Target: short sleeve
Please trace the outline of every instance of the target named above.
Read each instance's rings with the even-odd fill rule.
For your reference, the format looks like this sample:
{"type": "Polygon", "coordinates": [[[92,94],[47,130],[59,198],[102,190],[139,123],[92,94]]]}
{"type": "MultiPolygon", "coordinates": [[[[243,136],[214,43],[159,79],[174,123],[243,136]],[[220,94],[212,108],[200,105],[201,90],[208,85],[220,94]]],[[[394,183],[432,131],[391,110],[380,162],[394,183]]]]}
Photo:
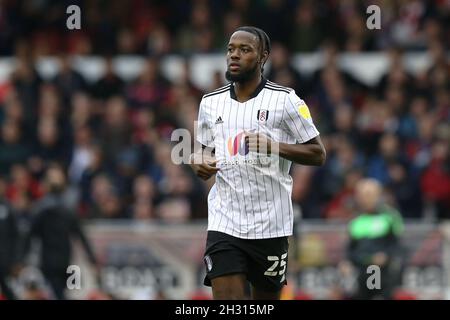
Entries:
{"type": "Polygon", "coordinates": [[[208,147],[214,148],[214,139],[213,130],[208,111],[203,99],[200,103],[198,118],[196,138],[198,142],[208,147]]]}
{"type": "Polygon", "coordinates": [[[319,132],[315,126],[308,107],[305,102],[296,95],[294,91],[291,91],[286,98],[284,106],[283,121],[286,126],[288,133],[300,143],[306,142],[314,138],[319,135],[319,132]]]}

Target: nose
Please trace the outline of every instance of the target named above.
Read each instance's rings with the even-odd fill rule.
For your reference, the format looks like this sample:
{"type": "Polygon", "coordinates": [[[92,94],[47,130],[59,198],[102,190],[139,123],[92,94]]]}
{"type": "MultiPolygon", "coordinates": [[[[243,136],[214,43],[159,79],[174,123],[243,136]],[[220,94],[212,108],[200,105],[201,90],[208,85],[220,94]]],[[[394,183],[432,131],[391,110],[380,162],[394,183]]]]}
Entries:
{"type": "Polygon", "coordinates": [[[234,49],[230,52],[230,59],[235,60],[239,59],[240,58],[239,51],[240,50],[234,49]]]}

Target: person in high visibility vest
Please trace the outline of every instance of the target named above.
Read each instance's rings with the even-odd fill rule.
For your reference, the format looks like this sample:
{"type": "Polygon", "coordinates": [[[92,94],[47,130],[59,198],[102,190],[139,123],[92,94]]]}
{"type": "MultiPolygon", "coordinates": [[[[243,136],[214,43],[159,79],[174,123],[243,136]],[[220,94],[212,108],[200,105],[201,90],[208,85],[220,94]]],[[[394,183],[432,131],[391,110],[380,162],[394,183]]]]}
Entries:
{"type": "Polygon", "coordinates": [[[400,254],[400,237],[404,228],[402,216],[396,209],[386,204],[382,196],[383,189],[380,183],[374,179],[362,179],[355,189],[355,197],[359,215],[351,220],[348,227],[349,239],[347,250],[348,261],[355,267],[358,273],[357,280],[357,291],[353,299],[390,299],[397,280],[400,254]]]}

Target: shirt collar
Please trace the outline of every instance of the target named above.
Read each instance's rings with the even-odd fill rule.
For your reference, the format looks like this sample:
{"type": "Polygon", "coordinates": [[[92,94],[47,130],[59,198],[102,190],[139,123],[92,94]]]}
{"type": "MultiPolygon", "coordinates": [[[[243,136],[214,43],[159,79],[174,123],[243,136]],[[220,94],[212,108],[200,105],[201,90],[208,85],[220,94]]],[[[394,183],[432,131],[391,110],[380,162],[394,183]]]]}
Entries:
{"type": "MultiPolygon", "coordinates": [[[[267,81],[268,80],[263,77],[262,77],[259,85],[258,86],[249,98],[249,100],[256,97],[262,90],[264,88],[267,81]]],[[[230,97],[233,99],[237,101],[236,92],[235,94],[234,86],[234,82],[233,82],[230,87],[230,97]]]]}

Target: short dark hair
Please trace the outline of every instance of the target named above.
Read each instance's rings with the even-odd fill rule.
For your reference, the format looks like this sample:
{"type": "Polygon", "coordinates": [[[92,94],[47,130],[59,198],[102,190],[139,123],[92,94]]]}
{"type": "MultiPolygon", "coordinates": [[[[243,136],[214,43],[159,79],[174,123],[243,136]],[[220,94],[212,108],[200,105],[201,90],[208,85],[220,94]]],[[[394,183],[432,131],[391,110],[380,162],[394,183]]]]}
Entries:
{"type": "MultiPolygon", "coordinates": [[[[271,44],[269,36],[261,29],[253,26],[243,26],[236,29],[235,32],[240,31],[244,31],[253,34],[257,37],[260,44],[260,50],[261,56],[266,50],[268,54],[270,54],[271,48],[271,44]]],[[[263,73],[264,70],[264,66],[265,62],[264,62],[261,67],[263,73]]]]}
{"type": "Polygon", "coordinates": [[[261,29],[253,26],[243,26],[238,28],[237,27],[236,31],[243,31],[251,33],[255,35],[260,43],[261,53],[265,52],[266,50],[269,54],[271,49],[271,44],[270,39],[266,33],[261,29]]]}

